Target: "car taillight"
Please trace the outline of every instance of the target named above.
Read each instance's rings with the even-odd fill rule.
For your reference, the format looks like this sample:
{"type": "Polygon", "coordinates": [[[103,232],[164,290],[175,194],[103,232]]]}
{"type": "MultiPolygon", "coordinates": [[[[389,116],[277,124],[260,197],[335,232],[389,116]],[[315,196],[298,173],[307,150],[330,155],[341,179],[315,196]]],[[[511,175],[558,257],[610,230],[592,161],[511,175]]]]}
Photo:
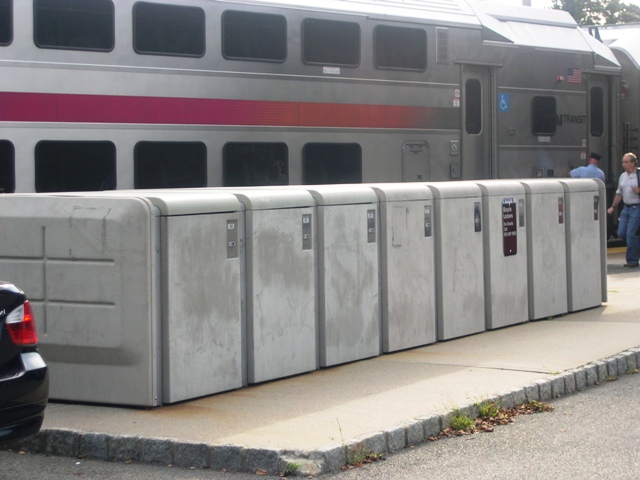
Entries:
{"type": "Polygon", "coordinates": [[[26,301],[24,304],[17,308],[8,315],[6,319],[6,325],[11,338],[14,343],[21,346],[28,345],[33,345],[37,344],[38,340],[33,313],[29,301],[26,301]]]}

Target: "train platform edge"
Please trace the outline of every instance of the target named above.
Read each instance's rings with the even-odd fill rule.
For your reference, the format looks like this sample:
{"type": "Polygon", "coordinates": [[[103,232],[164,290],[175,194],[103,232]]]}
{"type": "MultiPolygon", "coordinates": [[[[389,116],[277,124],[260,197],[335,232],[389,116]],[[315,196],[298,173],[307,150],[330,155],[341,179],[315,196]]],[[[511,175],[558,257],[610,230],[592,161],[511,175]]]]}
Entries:
{"type": "Polygon", "coordinates": [[[478,402],[496,399],[505,407],[531,400],[547,400],[594,386],[616,376],[636,371],[640,363],[640,318],[636,291],[640,270],[624,268],[624,248],[608,249],[608,301],[599,307],[429,345],[199,399],[150,409],[138,409],[51,402],[46,410],[44,427],[39,435],[8,447],[27,451],[119,461],[136,461],[215,470],[281,473],[289,462],[299,464],[298,475],[316,475],[341,469],[355,452],[391,453],[427,440],[446,426],[450,412],[457,409],[473,415],[478,402]]]}

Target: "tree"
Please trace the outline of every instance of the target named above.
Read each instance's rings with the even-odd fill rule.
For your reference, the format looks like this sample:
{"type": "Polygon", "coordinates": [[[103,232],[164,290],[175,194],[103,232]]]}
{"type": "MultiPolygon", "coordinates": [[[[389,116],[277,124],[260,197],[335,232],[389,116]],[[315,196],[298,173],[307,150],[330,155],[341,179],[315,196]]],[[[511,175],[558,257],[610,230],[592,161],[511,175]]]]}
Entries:
{"type": "Polygon", "coordinates": [[[566,11],[581,25],[595,25],[625,23],[636,22],[640,21],[640,7],[633,5],[628,5],[620,0],[553,0],[553,8],[566,11]]]}
{"type": "Polygon", "coordinates": [[[636,5],[625,5],[622,10],[610,16],[607,16],[607,23],[625,23],[640,22],[640,7],[636,5]]]}

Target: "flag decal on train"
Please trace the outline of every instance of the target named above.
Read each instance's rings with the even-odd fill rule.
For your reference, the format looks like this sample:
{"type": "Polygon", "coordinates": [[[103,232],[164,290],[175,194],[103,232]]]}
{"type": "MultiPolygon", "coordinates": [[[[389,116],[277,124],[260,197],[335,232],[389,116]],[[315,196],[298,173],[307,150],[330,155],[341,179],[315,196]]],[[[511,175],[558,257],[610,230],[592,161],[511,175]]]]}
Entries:
{"type": "Polygon", "coordinates": [[[582,71],[581,69],[573,68],[568,68],[567,75],[567,82],[570,83],[581,84],[582,82],[582,71]]]}

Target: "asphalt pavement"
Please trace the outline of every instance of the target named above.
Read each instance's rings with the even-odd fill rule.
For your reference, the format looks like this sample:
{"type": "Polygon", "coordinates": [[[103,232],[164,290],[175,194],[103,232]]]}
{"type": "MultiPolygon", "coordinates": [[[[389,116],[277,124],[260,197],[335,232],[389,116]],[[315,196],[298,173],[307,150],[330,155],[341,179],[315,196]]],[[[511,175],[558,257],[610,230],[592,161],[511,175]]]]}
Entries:
{"type": "MultiPolygon", "coordinates": [[[[482,433],[427,442],[385,456],[382,460],[344,471],[322,475],[322,480],[407,480],[433,478],[444,480],[547,480],[552,478],[566,480],[637,480],[640,476],[640,431],[637,427],[637,419],[640,415],[640,375],[622,375],[616,380],[550,401],[553,410],[538,414],[517,416],[514,423],[496,427],[492,433],[482,433]]],[[[115,480],[256,480],[256,473],[234,473],[204,469],[181,468],[173,465],[156,465],[138,462],[108,462],[83,458],[61,457],[52,455],[5,452],[0,451],[0,480],[30,480],[35,479],[60,480],[69,478],[115,480]]]]}
{"type": "Polygon", "coordinates": [[[19,445],[23,450],[40,451],[53,455],[123,461],[128,460],[218,470],[281,473],[288,462],[299,464],[299,474],[316,475],[339,470],[356,451],[391,453],[420,443],[446,426],[449,413],[456,408],[473,415],[478,402],[497,398],[505,407],[530,400],[546,400],[583,390],[634,370],[640,365],[640,326],[637,296],[639,269],[623,269],[624,253],[608,253],[608,301],[599,307],[546,320],[527,323],[422,347],[191,401],[147,410],[95,405],[52,403],[47,408],[42,434],[19,445]]]}

